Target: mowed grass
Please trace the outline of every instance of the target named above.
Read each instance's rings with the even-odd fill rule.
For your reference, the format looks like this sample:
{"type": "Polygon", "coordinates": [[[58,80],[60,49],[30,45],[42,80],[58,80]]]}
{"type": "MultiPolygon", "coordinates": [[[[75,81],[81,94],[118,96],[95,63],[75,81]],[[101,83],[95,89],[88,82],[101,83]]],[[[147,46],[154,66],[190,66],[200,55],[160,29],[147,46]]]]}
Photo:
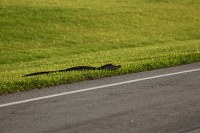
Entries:
{"type": "Polygon", "coordinates": [[[102,77],[151,70],[166,67],[200,61],[200,2],[197,0],[121,0],[1,0],[0,5],[0,94],[12,93],[36,88],[40,88],[90,79],[94,79],[102,77]],[[117,65],[121,64],[122,68],[115,71],[108,71],[104,70],[98,71],[75,71],[63,73],[55,73],[30,77],[22,77],[23,75],[34,72],[56,70],[80,65],[95,66],[97,67],[108,63],[112,63],[117,65]]]}

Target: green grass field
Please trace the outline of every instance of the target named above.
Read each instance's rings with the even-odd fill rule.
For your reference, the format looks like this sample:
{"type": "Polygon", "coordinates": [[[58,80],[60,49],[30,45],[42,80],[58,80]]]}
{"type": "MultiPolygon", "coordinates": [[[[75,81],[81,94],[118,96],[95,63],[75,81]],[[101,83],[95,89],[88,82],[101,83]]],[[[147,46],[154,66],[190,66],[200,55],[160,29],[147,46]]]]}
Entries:
{"type": "Polygon", "coordinates": [[[37,88],[39,88],[89,79],[94,79],[102,77],[123,74],[143,71],[172,66],[200,61],[200,1],[196,0],[0,0],[0,94],[12,93],[37,88]],[[64,73],[57,73],[28,77],[22,77],[22,75],[35,72],[62,69],[79,65],[101,66],[108,63],[112,63],[117,65],[121,64],[122,68],[115,71],[76,71],[64,73]]]}

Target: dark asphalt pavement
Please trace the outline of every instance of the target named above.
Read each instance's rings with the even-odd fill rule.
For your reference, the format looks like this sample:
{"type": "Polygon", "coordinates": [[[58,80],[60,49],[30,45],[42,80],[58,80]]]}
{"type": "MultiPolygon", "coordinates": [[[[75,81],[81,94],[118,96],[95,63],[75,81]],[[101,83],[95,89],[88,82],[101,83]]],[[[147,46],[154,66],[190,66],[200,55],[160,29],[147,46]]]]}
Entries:
{"type": "MultiPolygon", "coordinates": [[[[151,79],[125,84],[88,91],[66,95],[20,104],[2,107],[0,107],[0,133],[200,133],[200,71],[195,71],[186,73],[151,79]]],[[[144,72],[104,78],[76,83],[36,90],[0,96],[0,105],[8,103],[33,98],[87,88],[104,85],[120,82],[171,73],[200,68],[200,62],[191,64],[144,72]]]]}

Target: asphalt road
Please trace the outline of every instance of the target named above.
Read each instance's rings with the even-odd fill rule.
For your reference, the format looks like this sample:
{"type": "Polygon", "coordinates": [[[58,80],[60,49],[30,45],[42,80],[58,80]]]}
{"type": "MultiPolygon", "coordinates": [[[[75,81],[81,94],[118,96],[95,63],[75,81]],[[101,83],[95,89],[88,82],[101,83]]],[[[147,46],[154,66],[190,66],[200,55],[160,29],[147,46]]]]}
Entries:
{"type": "Polygon", "coordinates": [[[81,82],[73,84],[63,85],[42,89],[0,96],[0,132],[3,133],[200,133],[200,63],[194,63],[192,64],[157,70],[119,76],[109,77],[100,79],[81,82]],[[193,70],[195,69],[199,69],[194,71],[186,71],[189,70],[193,70]],[[49,95],[53,97],[43,97],[49,95]],[[62,95],[53,95],[55,94],[64,94],[62,95]],[[27,99],[27,101],[22,102],[27,99]]]}

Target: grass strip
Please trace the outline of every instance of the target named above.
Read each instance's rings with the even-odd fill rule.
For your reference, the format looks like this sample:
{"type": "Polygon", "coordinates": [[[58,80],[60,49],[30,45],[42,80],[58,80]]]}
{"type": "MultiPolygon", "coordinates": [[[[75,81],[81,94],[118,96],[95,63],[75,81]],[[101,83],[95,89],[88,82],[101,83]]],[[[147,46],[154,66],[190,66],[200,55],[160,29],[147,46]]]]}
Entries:
{"type": "Polygon", "coordinates": [[[139,72],[178,65],[200,61],[200,9],[200,1],[182,0],[128,0],[124,1],[110,0],[79,0],[75,1],[51,0],[8,0],[0,2],[0,95],[3,94],[16,92],[74,82],[116,75],[139,72]],[[56,73],[31,77],[22,77],[22,75],[35,72],[56,70],[63,69],[80,65],[86,65],[98,67],[110,63],[123,65],[121,69],[114,71],[77,71],[62,73],[56,73]]]}

